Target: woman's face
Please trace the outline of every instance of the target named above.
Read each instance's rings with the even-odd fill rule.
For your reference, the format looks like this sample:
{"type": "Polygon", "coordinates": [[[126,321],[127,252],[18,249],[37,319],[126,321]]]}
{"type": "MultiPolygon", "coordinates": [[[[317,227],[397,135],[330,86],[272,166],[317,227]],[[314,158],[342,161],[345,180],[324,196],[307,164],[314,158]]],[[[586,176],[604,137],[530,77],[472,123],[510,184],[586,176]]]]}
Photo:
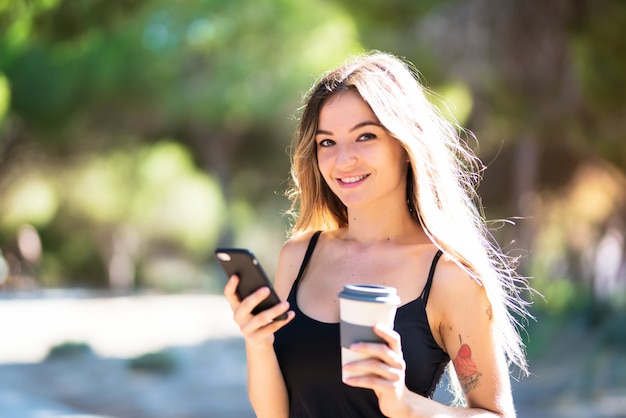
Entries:
{"type": "Polygon", "coordinates": [[[345,91],[330,97],[321,108],[316,136],[318,165],[321,173],[328,186],[348,208],[365,207],[374,207],[385,208],[396,199],[406,204],[406,188],[407,156],[401,144],[389,135],[365,101],[354,91],[345,91]]]}

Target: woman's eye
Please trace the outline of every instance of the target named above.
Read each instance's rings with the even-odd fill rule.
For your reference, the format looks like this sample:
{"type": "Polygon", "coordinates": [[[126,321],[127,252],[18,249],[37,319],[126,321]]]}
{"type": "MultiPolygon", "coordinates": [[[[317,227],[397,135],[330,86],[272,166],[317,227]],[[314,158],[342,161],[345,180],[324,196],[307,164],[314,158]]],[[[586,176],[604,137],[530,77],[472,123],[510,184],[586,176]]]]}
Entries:
{"type": "Polygon", "coordinates": [[[325,139],[323,140],[322,140],[317,144],[321,147],[328,147],[334,144],[334,141],[333,141],[329,139],[325,139]]]}
{"type": "Polygon", "coordinates": [[[377,138],[376,137],[376,135],[371,133],[361,135],[358,139],[360,141],[365,141],[369,140],[377,138]]]}

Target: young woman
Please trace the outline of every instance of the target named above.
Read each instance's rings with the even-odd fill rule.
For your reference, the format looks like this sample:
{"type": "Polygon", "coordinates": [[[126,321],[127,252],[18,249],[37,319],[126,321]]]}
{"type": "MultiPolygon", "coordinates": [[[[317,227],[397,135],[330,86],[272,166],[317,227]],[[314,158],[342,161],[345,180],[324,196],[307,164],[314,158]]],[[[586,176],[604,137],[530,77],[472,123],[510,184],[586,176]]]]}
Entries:
{"type": "Polygon", "coordinates": [[[294,207],[299,211],[291,238],[284,244],[279,257],[275,286],[284,302],[255,316],[250,311],[270,293],[265,287],[242,301],[234,295],[238,277],[232,276],[224,290],[246,342],[250,400],[258,417],[348,417],[515,416],[507,365],[513,363],[526,372],[524,352],[512,313],[525,314],[525,303],[518,292],[521,282],[487,231],[475,191],[481,165],[461,139],[458,130],[439,115],[429,101],[413,67],[392,55],[377,52],[361,56],[324,75],[312,88],[306,98],[296,136],[292,165],[294,207]],[[402,299],[393,329],[379,325],[374,330],[386,343],[357,343],[350,348],[370,357],[344,366],[365,376],[341,380],[338,294],[346,283],[394,286],[402,299]],[[451,376],[458,382],[460,405],[447,406],[430,399],[448,363],[451,376]],[[282,312],[289,312],[286,321],[270,321],[282,312]]]}

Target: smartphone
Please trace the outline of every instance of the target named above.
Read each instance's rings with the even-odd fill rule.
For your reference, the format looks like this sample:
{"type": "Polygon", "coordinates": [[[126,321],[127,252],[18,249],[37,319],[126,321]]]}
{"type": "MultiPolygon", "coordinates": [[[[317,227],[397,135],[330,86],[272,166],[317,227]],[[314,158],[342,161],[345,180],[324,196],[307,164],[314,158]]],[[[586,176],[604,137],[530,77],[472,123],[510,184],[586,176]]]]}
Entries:
{"type": "MultiPolygon", "coordinates": [[[[238,248],[219,248],[215,250],[215,254],[227,278],[234,274],[238,275],[240,280],[236,292],[239,298],[242,300],[260,288],[265,286],[270,289],[270,295],[262,301],[253,309],[252,313],[257,314],[272,307],[280,302],[280,300],[267,276],[256,257],[250,250],[238,248]]],[[[273,320],[282,320],[287,318],[287,314],[283,313],[273,320]]]]}

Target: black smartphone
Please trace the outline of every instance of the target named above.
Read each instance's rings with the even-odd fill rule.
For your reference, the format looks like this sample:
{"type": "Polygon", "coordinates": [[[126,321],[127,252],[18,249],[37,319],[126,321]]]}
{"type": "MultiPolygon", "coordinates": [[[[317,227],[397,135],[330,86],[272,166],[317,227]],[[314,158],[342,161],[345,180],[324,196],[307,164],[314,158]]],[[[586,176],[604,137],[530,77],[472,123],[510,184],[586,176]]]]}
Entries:
{"type": "MultiPolygon", "coordinates": [[[[219,248],[215,250],[215,254],[219,262],[227,277],[229,277],[234,274],[238,275],[240,280],[236,292],[238,297],[242,300],[263,286],[267,286],[270,290],[270,295],[262,301],[253,309],[252,313],[257,314],[272,307],[280,302],[280,300],[258,260],[250,250],[238,248],[219,248]]],[[[273,319],[278,320],[282,320],[287,318],[287,314],[284,313],[273,319]]]]}

